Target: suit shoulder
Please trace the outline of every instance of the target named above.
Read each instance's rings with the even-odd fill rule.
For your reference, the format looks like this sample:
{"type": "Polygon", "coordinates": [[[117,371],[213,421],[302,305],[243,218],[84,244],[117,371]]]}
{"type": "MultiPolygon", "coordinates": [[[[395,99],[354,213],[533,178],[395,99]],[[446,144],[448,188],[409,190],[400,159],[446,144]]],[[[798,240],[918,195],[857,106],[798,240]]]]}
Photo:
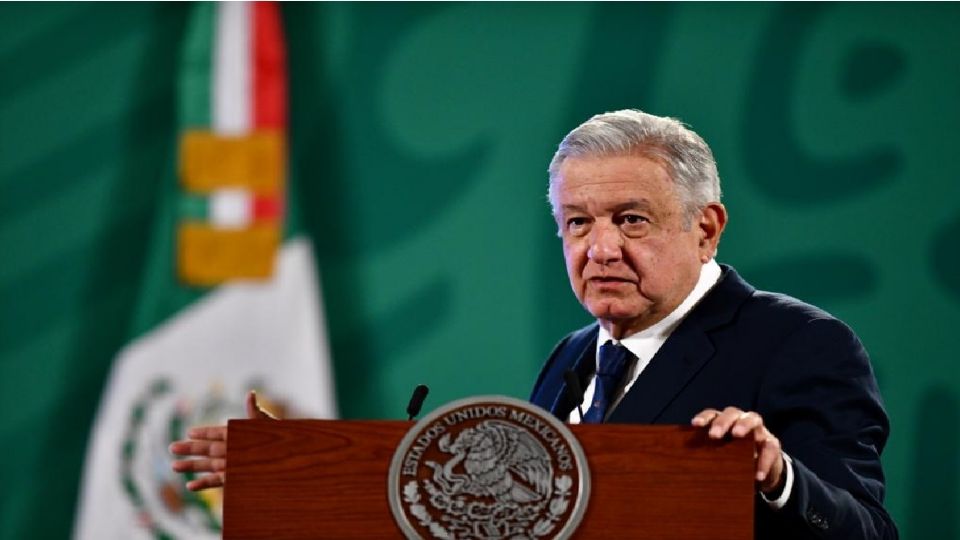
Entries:
{"type": "Polygon", "coordinates": [[[545,381],[551,373],[556,372],[555,367],[558,361],[563,363],[572,352],[581,350],[596,334],[598,323],[593,322],[563,337],[555,346],[541,368],[540,372],[533,387],[530,400],[535,403],[544,406],[539,400],[540,396],[540,390],[544,385],[545,381]]]}
{"type": "Polygon", "coordinates": [[[561,340],[560,344],[565,342],[572,343],[580,342],[584,339],[590,339],[597,330],[599,325],[596,321],[570,333],[561,340]]]}
{"type": "Polygon", "coordinates": [[[554,347],[547,360],[544,367],[547,369],[554,359],[563,351],[569,347],[577,347],[592,339],[596,334],[598,327],[598,322],[593,322],[564,336],[554,347]]]}
{"type": "Polygon", "coordinates": [[[738,315],[739,329],[757,341],[767,343],[773,348],[782,347],[784,343],[805,343],[807,347],[828,346],[837,350],[853,351],[858,356],[866,354],[863,344],[853,329],[841,320],[823,309],[785,294],[758,290],[752,293],[750,298],[744,303],[738,315]]]}
{"type": "MultiPolygon", "coordinates": [[[[721,303],[727,302],[735,304],[732,317],[729,321],[737,331],[744,332],[756,340],[760,335],[773,343],[791,337],[813,334],[828,334],[837,339],[859,344],[859,339],[850,327],[833,315],[823,309],[783,293],[760,290],[747,283],[732,267],[721,265],[724,270],[723,277],[716,288],[708,297],[719,298],[721,303]]],[[[715,303],[711,309],[718,311],[724,310],[715,303]]]]}
{"type": "Polygon", "coordinates": [[[820,324],[847,326],[833,315],[823,309],[783,293],[755,290],[744,304],[740,316],[755,319],[762,319],[764,323],[791,328],[796,328],[817,321],[824,321],[820,324]]]}

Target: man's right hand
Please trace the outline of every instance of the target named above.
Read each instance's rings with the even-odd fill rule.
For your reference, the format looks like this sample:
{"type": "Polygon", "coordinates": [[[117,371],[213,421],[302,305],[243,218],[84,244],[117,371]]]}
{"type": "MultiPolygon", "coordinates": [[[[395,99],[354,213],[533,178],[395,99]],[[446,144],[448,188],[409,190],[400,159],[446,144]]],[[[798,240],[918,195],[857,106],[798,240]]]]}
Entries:
{"type": "MultiPolygon", "coordinates": [[[[191,472],[203,474],[186,484],[187,489],[194,491],[223,486],[226,479],[227,425],[192,427],[187,432],[187,439],[174,442],[169,446],[170,453],[187,458],[174,461],[172,465],[173,470],[180,473],[191,472]]],[[[258,406],[255,391],[249,391],[245,404],[248,419],[273,419],[271,415],[258,406]]]]}

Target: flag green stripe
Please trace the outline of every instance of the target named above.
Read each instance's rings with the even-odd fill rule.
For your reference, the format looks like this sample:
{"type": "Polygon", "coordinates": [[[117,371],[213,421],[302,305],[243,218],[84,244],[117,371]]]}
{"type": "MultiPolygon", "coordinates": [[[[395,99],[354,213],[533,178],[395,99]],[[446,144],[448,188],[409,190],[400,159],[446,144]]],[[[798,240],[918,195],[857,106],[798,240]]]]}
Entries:
{"type": "MultiPolygon", "coordinates": [[[[176,233],[182,214],[183,192],[175,175],[175,168],[172,163],[168,180],[165,184],[155,217],[156,221],[146,257],[139,296],[132,320],[130,335],[131,339],[139,337],[201,297],[210,289],[185,286],[180,281],[175,271],[177,250],[176,233]]],[[[179,128],[209,129],[211,121],[211,93],[213,48],[216,23],[216,3],[206,2],[192,5],[181,52],[178,74],[178,94],[176,98],[179,117],[179,128]]]]}
{"type": "Polygon", "coordinates": [[[211,96],[212,52],[215,28],[216,4],[209,2],[192,5],[194,11],[190,20],[185,38],[180,72],[179,91],[180,128],[209,128],[211,121],[211,96]]]}
{"type": "Polygon", "coordinates": [[[179,215],[182,220],[199,221],[207,221],[209,214],[209,198],[205,196],[200,196],[183,193],[179,201],[179,215]]]}

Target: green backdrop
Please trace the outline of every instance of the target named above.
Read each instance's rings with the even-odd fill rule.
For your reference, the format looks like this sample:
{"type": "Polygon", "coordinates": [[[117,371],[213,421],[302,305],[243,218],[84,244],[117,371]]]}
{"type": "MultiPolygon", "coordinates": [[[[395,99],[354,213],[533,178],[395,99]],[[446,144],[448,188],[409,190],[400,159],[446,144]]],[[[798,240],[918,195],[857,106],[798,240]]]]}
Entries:
{"type": "MultiPolygon", "coordinates": [[[[400,417],[412,386],[423,381],[432,387],[428,408],[471,393],[500,393],[524,398],[542,359],[562,334],[588,321],[566,284],[559,244],[545,203],[546,165],[562,134],[593,113],[627,107],[680,117],[705,137],[716,153],[731,221],[718,256],[758,286],[792,294],[841,316],[859,333],[873,357],[894,429],[884,459],[888,476],[888,505],[905,539],[960,539],[960,373],[955,365],[960,305],[960,170],[955,151],[960,104],[959,6],[954,4],[397,4],[285,4],[291,74],[293,226],[310,234],[317,248],[342,413],[346,418],[400,417]]],[[[145,4],[2,4],[0,8],[0,441],[6,457],[0,465],[0,538],[64,538],[69,535],[87,435],[111,361],[120,346],[133,336],[134,302],[162,182],[173,176],[175,68],[189,6],[145,4]]]]}

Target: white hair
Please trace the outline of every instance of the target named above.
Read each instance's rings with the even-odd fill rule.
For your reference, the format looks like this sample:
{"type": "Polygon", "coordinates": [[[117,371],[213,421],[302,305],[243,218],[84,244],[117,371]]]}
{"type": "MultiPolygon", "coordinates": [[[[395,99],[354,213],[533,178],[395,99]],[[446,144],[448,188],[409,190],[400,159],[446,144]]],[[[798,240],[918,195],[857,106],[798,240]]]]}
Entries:
{"type": "Polygon", "coordinates": [[[685,208],[687,225],[694,214],[711,202],[720,202],[721,193],[718,172],[712,152],[704,140],[677,119],[652,115],[635,109],[627,109],[595,115],[577,127],[564,137],[550,163],[548,197],[553,211],[556,216],[555,181],[564,160],[571,157],[596,157],[634,155],[644,155],[659,159],[667,168],[685,208]]]}

